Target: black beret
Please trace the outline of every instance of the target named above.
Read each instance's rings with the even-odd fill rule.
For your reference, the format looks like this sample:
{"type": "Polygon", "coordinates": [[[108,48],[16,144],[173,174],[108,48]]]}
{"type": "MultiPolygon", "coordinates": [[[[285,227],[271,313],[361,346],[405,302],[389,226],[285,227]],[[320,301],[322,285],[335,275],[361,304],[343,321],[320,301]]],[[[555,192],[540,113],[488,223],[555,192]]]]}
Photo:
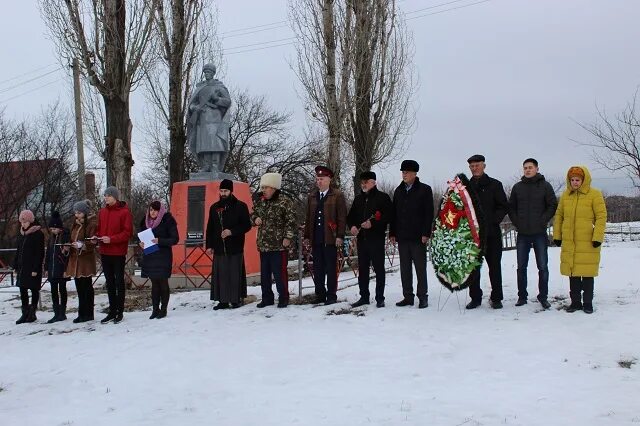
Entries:
{"type": "Polygon", "coordinates": [[[332,178],[334,175],[333,171],[329,168],[325,166],[317,166],[315,169],[316,176],[319,177],[327,177],[332,178]]]}
{"type": "Polygon", "coordinates": [[[475,154],[468,158],[467,162],[469,163],[476,162],[485,162],[485,158],[483,155],[479,154],[475,154]]]}
{"type": "Polygon", "coordinates": [[[360,174],[360,180],[369,180],[371,179],[376,180],[376,176],[375,172],[369,171],[365,171],[360,174]]]}
{"type": "Polygon", "coordinates": [[[419,163],[414,160],[405,160],[403,161],[402,161],[400,170],[403,171],[419,172],[419,163]]]}
{"type": "Polygon", "coordinates": [[[221,181],[219,189],[221,189],[230,190],[232,193],[233,191],[233,181],[232,181],[228,179],[225,179],[221,181]]]}

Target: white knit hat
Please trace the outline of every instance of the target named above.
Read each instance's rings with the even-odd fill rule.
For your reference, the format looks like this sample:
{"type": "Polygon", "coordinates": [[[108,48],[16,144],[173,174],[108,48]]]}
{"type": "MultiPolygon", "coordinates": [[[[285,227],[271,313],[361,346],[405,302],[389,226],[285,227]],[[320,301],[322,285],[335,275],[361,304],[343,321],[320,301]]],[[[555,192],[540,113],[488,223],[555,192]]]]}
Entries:
{"type": "Polygon", "coordinates": [[[276,189],[280,189],[282,181],[282,175],[278,173],[265,173],[261,178],[260,182],[260,186],[263,187],[267,186],[276,189]]]}

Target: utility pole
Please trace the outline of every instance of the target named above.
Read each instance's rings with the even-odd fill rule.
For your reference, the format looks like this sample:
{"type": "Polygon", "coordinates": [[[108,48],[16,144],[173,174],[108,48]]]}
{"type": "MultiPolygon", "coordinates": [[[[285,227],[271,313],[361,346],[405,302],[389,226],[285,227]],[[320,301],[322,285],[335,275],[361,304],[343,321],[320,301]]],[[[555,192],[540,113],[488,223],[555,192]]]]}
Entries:
{"type": "Polygon", "coordinates": [[[81,99],[80,78],[80,70],[77,58],[74,58],[72,66],[73,70],[74,93],[75,115],[75,121],[77,145],[78,180],[79,193],[82,198],[86,198],[85,177],[84,148],[82,122],[81,99]]]}

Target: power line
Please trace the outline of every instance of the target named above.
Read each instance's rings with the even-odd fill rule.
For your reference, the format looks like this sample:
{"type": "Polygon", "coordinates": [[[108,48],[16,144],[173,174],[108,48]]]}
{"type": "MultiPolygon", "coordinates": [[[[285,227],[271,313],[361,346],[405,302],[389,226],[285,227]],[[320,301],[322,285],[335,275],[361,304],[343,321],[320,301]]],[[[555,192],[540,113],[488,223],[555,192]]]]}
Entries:
{"type": "Polygon", "coordinates": [[[408,12],[407,11],[405,15],[409,15],[437,8],[442,6],[451,5],[449,4],[459,3],[465,1],[469,1],[467,0],[454,0],[448,2],[435,5],[415,10],[408,12]]]}
{"type": "Polygon", "coordinates": [[[229,30],[222,33],[220,34],[223,36],[226,34],[234,33],[239,32],[243,32],[247,30],[251,30],[259,28],[269,27],[270,26],[284,24],[288,23],[288,20],[281,20],[283,21],[278,21],[266,24],[247,27],[235,29],[233,30],[229,30]]]}
{"type": "MultiPolygon", "coordinates": [[[[228,38],[232,38],[261,32],[268,31],[280,28],[288,28],[288,24],[283,24],[274,27],[268,28],[259,29],[252,31],[242,32],[244,33],[233,34],[229,36],[223,36],[223,39],[228,38]]],[[[282,21],[285,22],[289,22],[287,21],[282,21]]]]}
{"type": "Polygon", "coordinates": [[[22,93],[16,95],[1,101],[0,100],[0,104],[7,103],[7,102],[17,98],[33,92],[40,89],[51,85],[59,82],[63,78],[59,78],[55,80],[22,93]]]}
{"type": "Polygon", "coordinates": [[[256,43],[241,46],[237,46],[228,48],[224,48],[223,51],[234,50],[250,47],[268,44],[294,40],[297,38],[295,37],[290,37],[281,39],[277,40],[274,40],[256,43]]]}
{"type": "Polygon", "coordinates": [[[273,48],[296,44],[293,42],[287,42],[289,43],[285,43],[271,46],[261,47],[262,48],[249,49],[233,52],[228,53],[224,53],[224,55],[231,55],[243,53],[248,52],[263,50],[273,48]]]}
{"type": "Polygon", "coordinates": [[[407,21],[433,15],[444,13],[450,11],[461,9],[472,6],[484,3],[491,1],[492,0],[483,0],[472,3],[470,3],[465,5],[452,8],[446,9],[439,11],[421,15],[411,17],[406,19],[407,21]]]}
{"type": "Polygon", "coordinates": [[[56,63],[52,63],[43,67],[38,68],[11,78],[1,81],[0,80],[0,85],[1,85],[8,82],[23,78],[24,77],[35,73],[50,67],[54,65],[58,65],[56,63]]]}
{"type": "Polygon", "coordinates": [[[20,87],[24,85],[43,78],[54,73],[58,72],[61,68],[56,69],[32,78],[19,83],[14,85],[0,90],[0,94],[8,92],[16,88],[20,87]]]}

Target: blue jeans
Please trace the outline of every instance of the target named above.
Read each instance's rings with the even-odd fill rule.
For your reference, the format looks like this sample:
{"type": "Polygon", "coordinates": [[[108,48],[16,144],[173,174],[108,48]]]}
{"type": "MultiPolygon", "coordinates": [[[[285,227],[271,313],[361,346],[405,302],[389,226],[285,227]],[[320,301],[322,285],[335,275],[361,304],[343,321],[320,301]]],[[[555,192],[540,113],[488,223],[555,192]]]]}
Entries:
{"type": "Polygon", "coordinates": [[[539,292],[538,299],[547,299],[548,295],[548,281],[549,277],[548,264],[548,238],[546,232],[541,234],[529,235],[518,234],[516,247],[517,251],[517,275],[518,297],[526,299],[528,295],[527,290],[527,271],[530,249],[533,247],[535,255],[539,278],[538,285],[539,292]]]}

